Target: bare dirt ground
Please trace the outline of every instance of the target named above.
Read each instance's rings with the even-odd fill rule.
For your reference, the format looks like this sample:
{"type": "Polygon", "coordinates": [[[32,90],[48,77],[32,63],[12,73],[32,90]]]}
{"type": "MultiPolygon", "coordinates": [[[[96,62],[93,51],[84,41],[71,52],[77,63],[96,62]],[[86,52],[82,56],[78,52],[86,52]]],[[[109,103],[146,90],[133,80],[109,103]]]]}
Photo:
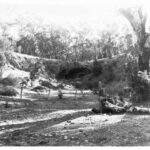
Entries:
{"type": "MultiPolygon", "coordinates": [[[[63,99],[58,99],[57,95],[57,91],[52,91],[49,99],[46,93],[39,94],[41,93],[30,92],[29,90],[25,90],[24,97],[21,101],[19,98],[0,97],[0,145],[3,146],[81,146],[140,146],[146,146],[150,145],[150,115],[141,115],[121,114],[117,115],[101,114],[103,115],[91,113],[91,109],[97,105],[96,97],[87,91],[85,97],[82,97],[79,92],[77,99],[75,99],[74,92],[73,90],[64,90],[63,92],[65,93],[63,99]],[[4,105],[7,100],[9,103],[10,108],[5,108],[4,105]]],[[[147,108],[149,105],[147,103],[147,108]]]]}

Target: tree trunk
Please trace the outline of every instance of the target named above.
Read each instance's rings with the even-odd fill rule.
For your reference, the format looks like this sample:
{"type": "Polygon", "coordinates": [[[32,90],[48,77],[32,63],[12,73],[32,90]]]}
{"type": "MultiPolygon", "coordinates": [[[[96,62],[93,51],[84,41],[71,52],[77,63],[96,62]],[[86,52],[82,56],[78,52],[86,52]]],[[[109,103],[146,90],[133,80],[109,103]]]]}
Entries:
{"type": "Polygon", "coordinates": [[[23,87],[21,87],[20,99],[22,99],[23,87]]]}
{"type": "Polygon", "coordinates": [[[31,87],[33,87],[33,80],[31,80],[31,87]]]}
{"type": "Polygon", "coordinates": [[[51,91],[49,87],[48,97],[50,97],[50,93],[51,91]]]}
{"type": "Polygon", "coordinates": [[[82,97],[84,97],[84,93],[82,89],[81,92],[82,97]]]}
{"type": "Polygon", "coordinates": [[[77,98],[77,90],[76,88],[75,95],[75,101],[77,98]]]}

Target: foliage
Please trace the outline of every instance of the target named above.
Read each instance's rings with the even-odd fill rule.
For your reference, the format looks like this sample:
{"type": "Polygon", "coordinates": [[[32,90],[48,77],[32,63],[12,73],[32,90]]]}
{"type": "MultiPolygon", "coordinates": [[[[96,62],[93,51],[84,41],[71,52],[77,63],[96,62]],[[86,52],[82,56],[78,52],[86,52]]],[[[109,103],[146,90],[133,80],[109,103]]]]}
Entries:
{"type": "Polygon", "coordinates": [[[110,64],[106,65],[104,69],[103,76],[104,83],[108,83],[113,81],[115,79],[115,75],[117,74],[114,73],[113,64],[110,64]]]}
{"type": "Polygon", "coordinates": [[[94,78],[92,74],[89,75],[85,76],[83,79],[83,84],[85,88],[85,89],[89,90],[89,89],[93,91],[97,91],[98,87],[98,84],[99,78],[95,77],[94,78]]]}
{"type": "Polygon", "coordinates": [[[96,76],[100,75],[103,71],[103,68],[100,62],[99,64],[97,60],[96,59],[93,63],[93,68],[92,72],[93,70],[93,75],[96,76]]]}
{"type": "Polygon", "coordinates": [[[133,91],[132,92],[132,96],[131,100],[134,102],[138,102],[147,101],[149,100],[149,88],[150,86],[148,82],[146,81],[148,80],[143,79],[140,77],[138,75],[139,68],[138,63],[136,59],[129,59],[127,63],[126,64],[125,70],[126,76],[128,80],[128,84],[130,88],[131,87],[133,91]]]}
{"type": "Polygon", "coordinates": [[[0,77],[2,77],[3,71],[3,66],[5,65],[6,61],[6,59],[4,53],[0,53],[0,77]]]}
{"type": "Polygon", "coordinates": [[[32,55],[37,56],[37,54],[35,50],[36,50],[36,49],[33,38],[28,35],[26,36],[22,36],[20,40],[16,42],[16,46],[18,47],[21,46],[21,49],[17,51],[20,51],[20,53],[32,55]]]}
{"type": "Polygon", "coordinates": [[[42,91],[46,90],[46,87],[42,86],[38,86],[34,87],[30,90],[32,91],[39,92],[37,91],[42,91]]]}
{"type": "Polygon", "coordinates": [[[144,51],[144,49],[143,49],[145,45],[148,35],[146,34],[145,27],[147,19],[147,18],[146,14],[144,14],[141,8],[136,8],[138,9],[126,9],[128,10],[121,9],[120,11],[125,17],[129,22],[131,25],[137,37],[137,42],[139,49],[139,51],[144,51]]]}
{"type": "Polygon", "coordinates": [[[17,78],[13,78],[8,76],[8,77],[1,79],[0,80],[0,84],[2,84],[6,86],[16,86],[18,82],[18,79],[17,78]]]}
{"type": "Polygon", "coordinates": [[[148,33],[146,33],[146,24],[147,18],[146,14],[144,14],[141,8],[136,8],[138,9],[130,9],[124,10],[126,9],[121,9],[120,11],[123,15],[129,22],[132,28],[135,33],[137,38],[136,49],[136,55],[140,56],[139,57],[140,62],[139,60],[139,62],[140,70],[142,71],[146,70],[149,71],[149,53],[147,58],[147,51],[146,44],[148,44],[147,41],[148,37],[148,33]]]}
{"type": "Polygon", "coordinates": [[[14,24],[12,23],[13,24],[9,23],[0,23],[0,28],[1,32],[0,39],[0,47],[3,52],[6,51],[14,51],[16,48],[16,42],[14,38],[8,33],[10,28],[13,27],[14,24]]]}
{"type": "Polygon", "coordinates": [[[128,86],[126,81],[114,81],[110,83],[105,85],[105,89],[107,94],[112,95],[118,95],[119,93],[123,93],[124,91],[124,87],[128,86]]]}
{"type": "MultiPolygon", "coordinates": [[[[100,33],[98,31],[98,37],[93,39],[89,38],[90,34],[89,30],[85,30],[85,29],[78,31],[73,30],[73,31],[68,30],[68,29],[52,27],[50,28],[44,27],[46,26],[36,28],[34,25],[30,24],[30,25],[24,28],[23,29],[20,34],[20,38],[16,43],[18,49],[21,48],[20,52],[26,54],[37,56],[54,59],[59,59],[64,60],[70,62],[84,61],[109,57],[110,58],[121,53],[122,53],[128,49],[129,48],[125,45],[132,45],[132,37],[131,35],[131,40],[126,40],[130,38],[128,37],[130,36],[121,36],[113,33],[109,31],[104,31],[100,33]]],[[[18,51],[19,53],[19,50],[15,50],[18,51]]]]}
{"type": "Polygon", "coordinates": [[[40,74],[43,70],[43,66],[42,63],[43,65],[42,60],[40,62],[40,60],[34,64],[31,64],[29,68],[30,68],[30,77],[31,81],[34,81],[40,74]]]}
{"type": "Polygon", "coordinates": [[[47,61],[43,62],[43,64],[44,68],[45,67],[43,71],[44,71],[45,75],[51,77],[49,78],[54,78],[54,75],[58,74],[59,70],[59,65],[60,67],[59,61],[57,62],[52,62],[47,61]]]}
{"type": "Polygon", "coordinates": [[[148,101],[150,97],[148,96],[150,96],[149,93],[150,87],[149,83],[145,80],[144,80],[138,76],[137,75],[133,75],[131,79],[131,87],[132,87],[134,92],[132,97],[132,101],[135,102],[148,101]]]}
{"type": "Polygon", "coordinates": [[[6,62],[6,60],[5,56],[3,52],[1,52],[0,55],[0,67],[4,66],[6,62]]]}
{"type": "Polygon", "coordinates": [[[0,95],[5,96],[15,96],[19,93],[11,86],[1,86],[0,89],[0,95]]]}

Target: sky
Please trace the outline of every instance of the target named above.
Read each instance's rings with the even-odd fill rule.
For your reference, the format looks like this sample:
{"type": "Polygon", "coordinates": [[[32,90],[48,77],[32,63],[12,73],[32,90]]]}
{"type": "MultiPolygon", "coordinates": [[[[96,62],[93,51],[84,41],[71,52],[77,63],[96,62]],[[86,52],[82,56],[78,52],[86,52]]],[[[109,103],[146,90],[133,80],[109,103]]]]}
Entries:
{"type": "MultiPolygon", "coordinates": [[[[11,22],[15,22],[16,19],[20,20],[24,18],[28,21],[37,21],[37,19],[40,24],[54,24],[69,28],[73,26],[75,28],[79,29],[85,26],[86,26],[90,27],[93,31],[98,30],[102,30],[106,29],[111,28],[111,30],[118,30],[118,32],[121,32],[122,28],[126,26],[130,28],[129,24],[126,19],[122,16],[120,14],[118,10],[121,8],[125,8],[141,6],[143,7],[143,9],[147,14],[150,17],[149,0],[0,0],[0,23],[4,23],[5,22],[9,23],[11,22]]],[[[147,26],[150,26],[150,19],[148,18],[147,26]]]]}

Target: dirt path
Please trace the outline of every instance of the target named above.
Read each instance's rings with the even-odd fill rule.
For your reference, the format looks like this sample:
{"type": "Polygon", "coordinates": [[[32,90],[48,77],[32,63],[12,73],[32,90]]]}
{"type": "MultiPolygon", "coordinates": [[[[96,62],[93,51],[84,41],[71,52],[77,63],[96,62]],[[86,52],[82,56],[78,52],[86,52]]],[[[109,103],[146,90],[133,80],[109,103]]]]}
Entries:
{"type": "Polygon", "coordinates": [[[51,145],[49,146],[55,145],[66,146],[79,145],[94,146],[101,145],[99,146],[111,145],[109,146],[119,145],[123,146],[124,145],[150,145],[150,116],[146,115],[133,115],[129,114],[115,115],[96,115],[91,112],[91,108],[97,105],[96,99],[92,94],[87,93],[86,97],[82,97],[79,95],[76,101],[74,95],[69,95],[72,92],[67,93],[69,94],[61,100],[58,99],[56,95],[56,91],[51,92],[55,94],[48,98],[47,96],[27,91],[29,93],[25,95],[24,99],[21,100],[13,98],[2,98],[3,101],[9,101],[10,108],[4,108],[4,103],[2,102],[0,105],[0,145],[14,146],[19,145],[23,146],[28,145],[44,145],[42,146],[51,145]]]}

